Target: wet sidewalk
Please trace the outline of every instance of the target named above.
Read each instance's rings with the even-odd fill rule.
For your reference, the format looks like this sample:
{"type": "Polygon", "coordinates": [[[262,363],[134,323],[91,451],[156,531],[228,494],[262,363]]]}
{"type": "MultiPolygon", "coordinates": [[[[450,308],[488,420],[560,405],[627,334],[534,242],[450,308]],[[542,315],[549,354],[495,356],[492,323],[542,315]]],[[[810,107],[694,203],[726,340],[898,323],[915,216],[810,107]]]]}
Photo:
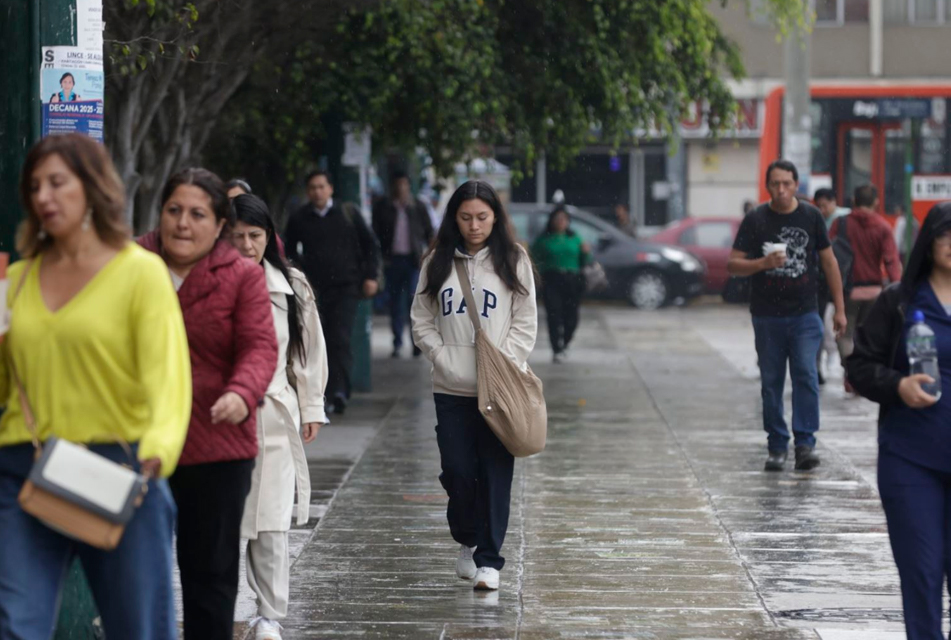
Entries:
{"type": "Polygon", "coordinates": [[[376,435],[343,484],[292,568],[292,602],[284,638],[501,639],[600,638],[877,640],[903,637],[897,581],[874,482],[875,406],[831,388],[823,392],[822,467],[809,473],[764,474],[765,439],[759,418],[758,383],[749,370],[753,339],[748,314],[741,309],[712,306],[642,313],[623,307],[588,308],[569,363],[552,366],[545,336],[541,335],[531,365],[545,381],[550,420],[548,449],[541,455],[517,462],[510,527],[503,552],[507,559],[500,593],[478,594],[454,575],[455,546],[448,533],[434,429],[435,419],[426,362],[406,360],[374,362],[381,393],[361,401],[381,419],[376,435]]]}

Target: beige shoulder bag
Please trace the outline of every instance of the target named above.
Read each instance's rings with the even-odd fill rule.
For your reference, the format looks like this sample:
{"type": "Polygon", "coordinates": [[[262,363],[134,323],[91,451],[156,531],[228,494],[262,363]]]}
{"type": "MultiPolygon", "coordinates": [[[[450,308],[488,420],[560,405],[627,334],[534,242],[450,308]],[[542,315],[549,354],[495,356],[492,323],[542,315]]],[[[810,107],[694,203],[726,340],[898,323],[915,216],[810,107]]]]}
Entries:
{"type": "MultiPolygon", "coordinates": [[[[143,500],[148,489],[147,478],[127,466],[121,465],[78,444],[54,437],[40,444],[33,411],[11,354],[8,363],[18,392],[25,423],[30,433],[37,457],[17,498],[21,508],[51,528],[69,537],[101,549],[110,550],[118,546],[126,526],[143,500]]],[[[14,296],[14,302],[22,289],[31,265],[27,265],[14,296]]],[[[120,441],[127,454],[132,462],[132,452],[127,443],[120,441]]]]}
{"type": "Polygon", "coordinates": [[[540,453],[545,447],[547,432],[547,410],[541,381],[528,367],[523,371],[493,343],[482,327],[467,270],[462,259],[455,259],[455,269],[462,287],[469,317],[475,331],[477,370],[478,404],[480,412],[494,433],[513,456],[525,457],[540,453]]]}

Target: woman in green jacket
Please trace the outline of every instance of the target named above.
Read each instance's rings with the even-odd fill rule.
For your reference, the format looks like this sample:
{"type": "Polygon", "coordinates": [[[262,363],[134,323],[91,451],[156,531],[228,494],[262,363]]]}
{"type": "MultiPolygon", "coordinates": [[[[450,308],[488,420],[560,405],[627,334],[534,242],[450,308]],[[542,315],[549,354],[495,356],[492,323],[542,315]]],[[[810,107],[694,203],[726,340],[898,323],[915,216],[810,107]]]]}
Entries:
{"type": "Polygon", "coordinates": [[[581,267],[591,262],[590,248],[570,227],[570,217],[564,207],[559,205],[550,214],[546,230],[532,245],[532,254],[542,278],[544,303],[546,312],[554,363],[561,363],[578,325],[580,303],[585,287],[581,267]]]}

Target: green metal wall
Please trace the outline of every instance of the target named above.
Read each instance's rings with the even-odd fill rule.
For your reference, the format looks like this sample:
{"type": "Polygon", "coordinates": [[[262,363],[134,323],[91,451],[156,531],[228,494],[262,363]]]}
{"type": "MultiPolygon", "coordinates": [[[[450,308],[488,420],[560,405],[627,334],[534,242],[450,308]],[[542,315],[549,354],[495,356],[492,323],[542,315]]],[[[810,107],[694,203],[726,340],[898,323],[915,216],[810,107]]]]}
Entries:
{"type": "Polygon", "coordinates": [[[19,205],[18,188],[19,174],[26,152],[40,136],[39,70],[41,46],[75,45],[75,0],[0,0],[0,66],[4,74],[3,90],[0,94],[0,194],[2,201],[0,208],[0,251],[13,252],[15,231],[23,214],[19,205]]]}

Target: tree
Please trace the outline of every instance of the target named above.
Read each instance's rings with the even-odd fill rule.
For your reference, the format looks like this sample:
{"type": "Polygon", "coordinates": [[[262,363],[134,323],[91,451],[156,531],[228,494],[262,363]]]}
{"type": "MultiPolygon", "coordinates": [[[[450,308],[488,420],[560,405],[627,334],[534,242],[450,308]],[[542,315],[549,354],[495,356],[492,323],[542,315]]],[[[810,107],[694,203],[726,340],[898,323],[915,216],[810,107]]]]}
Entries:
{"type": "Polygon", "coordinates": [[[246,79],[256,61],[284,50],[285,41],[321,40],[346,6],[359,8],[370,4],[370,0],[296,0],[292,2],[263,2],[259,0],[112,0],[103,3],[106,46],[106,139],[128,191],[136,229],[142,230],[154,226],[160,189],[172,171],[197,161],[223,108],[246,79]]]}
{"type": "MultiPolygon", "coordinates": [[[[377,4],[348,10],[326,40],[306,42],[278,59],[262,61],[230,105],[213,136],[211,159],[231,173],[251,176],[279,206],[289,186],[318,153],[326,114],[372,127],[375,148],[427,149],[438,172],[448,173],[457,161],[499,143],[512,147],[522,167],[529,167],[542,149],[551,165],[562,169],[586,144],[596,139],[615,147],[632,139],[632,132],[650,125],[668,133],[691,101],[703,101],[713,127],[727,124],[736,109],[726,81],[743,73],[738,53],[707,10],[707,0],[386,0],[377,4]]],[[[802,17],[803,0],[768,0],[766,6],[781,26],[802,17]]]]}
{"type": "MultiPolygon", "coordinates": [[[[631,131],[652,122],[667,130],[689,100],[703,100],[714,125],[729,118],[733,105],[724,80],[741,74],[739,57],[706,10],[706,0],[293,0],[116,0],[104,3],[107,47],[106,138],[133,202],[137,230],[154,226],[160,188],[172,171],[208,157],[220,171],[253,175],[268,187],[273,204],[281,201],[294,179],[320,149],[327,121],[349,120],[372,127],[376,148],[426,148],[441,172],[475,150],[497,144],[511,145],[527,167],[542,149],[554,166],[563,166],[594,135],[615,146],[631,138],[631,131]]],[[[802,17],[803,0],[763,0],[781,24],[802,17]]]]}

